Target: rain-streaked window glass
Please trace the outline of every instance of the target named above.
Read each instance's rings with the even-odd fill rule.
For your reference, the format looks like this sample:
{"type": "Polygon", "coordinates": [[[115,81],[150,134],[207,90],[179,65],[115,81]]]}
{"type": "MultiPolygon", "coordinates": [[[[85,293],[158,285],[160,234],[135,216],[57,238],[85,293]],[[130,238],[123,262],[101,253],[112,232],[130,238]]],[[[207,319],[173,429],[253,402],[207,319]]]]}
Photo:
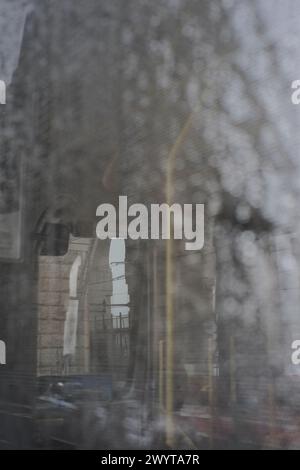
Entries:
{"type": "Polygon", "coordinates": [[[300,215],[299,211],[300,181],[300,58],[299,49],[300,5],[298,1],[186,0],[115,0],[0,0],[0,410],[1,416],[0,449],[193,449],[300,449],[300,215]]]}

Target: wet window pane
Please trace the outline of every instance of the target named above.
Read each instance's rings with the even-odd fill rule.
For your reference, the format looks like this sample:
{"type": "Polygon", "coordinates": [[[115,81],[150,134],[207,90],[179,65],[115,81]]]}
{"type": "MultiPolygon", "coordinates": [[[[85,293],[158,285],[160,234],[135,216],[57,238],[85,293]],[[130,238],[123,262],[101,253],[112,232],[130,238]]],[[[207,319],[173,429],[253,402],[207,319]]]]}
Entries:
{"type": "Polygon", "coordinates": [[[300,4],[296,1],[190,0],[134,0],[107,2],[99,0],[0,0],[0,410],[4,424],[0,428],[0,448],[48,449],[300,449],[300,315],[299,182],[300,66],[299,48],[300,4]]]}

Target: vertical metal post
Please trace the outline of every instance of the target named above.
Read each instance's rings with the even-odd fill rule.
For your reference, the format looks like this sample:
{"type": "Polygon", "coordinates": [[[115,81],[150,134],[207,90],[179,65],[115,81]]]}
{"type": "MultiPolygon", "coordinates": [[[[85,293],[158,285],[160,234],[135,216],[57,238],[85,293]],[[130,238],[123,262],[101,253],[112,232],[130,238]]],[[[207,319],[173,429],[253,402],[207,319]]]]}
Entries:
{"type": "Polygon", "coordinates": [[[236,373],[235,352],[235,340],[233,336],[231,336],[230,339],[230,400],[232,404],[236,403],[236,373]]]}
{"type": "MultiPolygon", "coordinates": [[[[174,320],[173,283],[173,243],[171,231],[171,222],[169,219],[170,237],[167,241],[166,254],[166,442],[169,447],[174,448],[174,424],[173,420],[174,400],[174,329],[174,320]]],[[[173,169],[177,153],[185,139],[192,123],[193,113],[191,113],[176,140],[168,156],[167,165],[166,196],[167,204],[171,206],[173,199],[173,169]]]]}
{"type": "Polygon", "coordinates": [[[212,338],[209,338],[208,341],[208,393],[210,413],[210,448],[213,449],[214,441],[214,398],[213,367],[213,345],[212,338]]]}
{"type": "Polygon", "coordinates": [[[159,406],[161,412],[164,408],[164,341],[160,339],[159,344],[159,406]]]}

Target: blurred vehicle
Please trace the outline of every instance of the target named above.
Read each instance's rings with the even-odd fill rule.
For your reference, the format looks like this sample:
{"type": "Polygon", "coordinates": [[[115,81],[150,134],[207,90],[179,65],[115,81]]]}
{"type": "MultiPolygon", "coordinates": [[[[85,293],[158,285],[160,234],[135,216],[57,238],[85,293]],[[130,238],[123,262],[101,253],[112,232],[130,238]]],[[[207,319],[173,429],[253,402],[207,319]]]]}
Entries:
{"type": "Polygon", "coordinates": [[[44,377],[39,378],[38,385],[39,392],[37,398],[34,415],[36,428],[37,445],[43,447],[75,448],[90,440],[95,446],[95,441],[100,443],[108,423],[106,421],[108,411],[112,397],[111,377],[76,376],[44,377]]]}

